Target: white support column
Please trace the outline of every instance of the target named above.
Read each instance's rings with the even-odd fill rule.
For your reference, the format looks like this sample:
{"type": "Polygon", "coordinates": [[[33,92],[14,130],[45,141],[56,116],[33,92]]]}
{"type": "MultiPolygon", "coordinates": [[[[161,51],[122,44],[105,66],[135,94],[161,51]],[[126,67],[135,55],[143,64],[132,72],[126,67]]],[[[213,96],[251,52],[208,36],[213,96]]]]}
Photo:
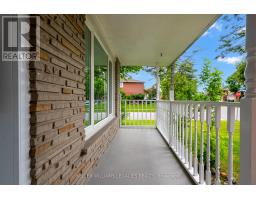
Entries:
{"type": "Polygon", "coordinates": [[[160,82],[159,69],[160,71],[159,67],[157,67],[156,72],[156,91],[157,89],[156,93],[157,91],[156,98],[157,101],[160,100],[160,82]]]}
{"type": "Polygon", "coordinates": [[[171,68],[170,72],[171,70],[170,79],[170,95],[169,93],[170,97],[169,96],[170,100],[170,101],[174,101],[175,100],[174,97],[174,64],[173,64],[169,67],[171,68]]]}
{"type": "Polygon", "coordinates": [[[245,97],[241,101],[241,120],[240,131],[241,135],[240,154],[240,184],[256,184],[256,15],[247,15],[246,30],[246,42],[247,60],[247,64],[245,72],[245,76],[246,92],[245,97]]]}

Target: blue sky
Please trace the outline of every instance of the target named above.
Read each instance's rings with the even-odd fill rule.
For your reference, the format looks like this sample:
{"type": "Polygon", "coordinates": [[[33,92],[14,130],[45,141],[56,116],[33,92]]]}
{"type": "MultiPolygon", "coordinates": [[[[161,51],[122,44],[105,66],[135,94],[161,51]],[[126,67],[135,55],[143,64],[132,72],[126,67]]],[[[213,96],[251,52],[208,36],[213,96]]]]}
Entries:
{"type": "MultiPolygon", "coordinates": [[[[218,39],[222,35],[228,32],[224,27],[226,22],[224,23],[221,17],[186,51],[181,57],[180,59],[183,59],[190,55],[195,50],[199,50],[199,52],[195,54],[192,58],[196,71],[197,69],[196,75],[200,74],[204,59],[207,58],[212,62],[212,66],[218,69],[223,72],[222,78],[224,82],[228,76],[232,74],[235,70],[235,64],[243,58],[241,56],[234,54],[227,55],[225,58],[215,59],[218,54],[216,50],[219,44],[218,39]]],[[[144,71],[142,71],[137,74],[131,74],[132,78],[137,80],[141,80],[145,82],[145,88],[151,87],[155,82],[154,77],[150,74],[144,71]]],[[[243,17],[245,21],[245,16],[243,16],[243,17]]],[[[200,91],[200,86],[199,89],[200,91]]]]}

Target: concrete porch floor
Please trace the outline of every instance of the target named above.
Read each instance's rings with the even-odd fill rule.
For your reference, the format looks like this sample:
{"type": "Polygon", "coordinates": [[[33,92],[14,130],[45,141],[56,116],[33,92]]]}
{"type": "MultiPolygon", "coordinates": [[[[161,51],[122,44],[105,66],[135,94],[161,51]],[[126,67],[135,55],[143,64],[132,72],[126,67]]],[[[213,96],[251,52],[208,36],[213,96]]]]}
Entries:
{"type": "Polygon", "coordinates": [[[111,144],[99,162],[97,167],[91,172],[89,180],[87,184],[96,185],[156,185],[173,184],[177,185],[194,184],[182,168],[156,129],[121,128],[111,144]]]}

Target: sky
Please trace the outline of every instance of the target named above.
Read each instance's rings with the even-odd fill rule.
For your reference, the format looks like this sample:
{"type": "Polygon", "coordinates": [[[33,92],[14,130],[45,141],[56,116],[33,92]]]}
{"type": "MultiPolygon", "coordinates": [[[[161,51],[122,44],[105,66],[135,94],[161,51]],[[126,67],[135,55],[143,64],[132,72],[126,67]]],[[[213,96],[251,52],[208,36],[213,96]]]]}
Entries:
{"type": "MultiPolygon", "coordinates": [[[[212,63],[212,66],[223,72],[222,79],[223,77],[223,84],[229,75],[230,76],[235,70],[235,64],[243,58],[239,55],[234,54],[230,54],[224,58],[215,59],[218,54],[216,50],[219,44],[219,40],[220,36],[228,32],[225,28],[225,23],[222,19],[223,16],[217,20],[195,43],[181,56],[181,59],[185,58],[191,55],[194,50],[200,50],[192,58],[196,72],[196,77],[200,74],[203,64],[205,58],[209,59],[212,63]]],[[[144,71],[142,71],[137,74],[131,74],[132,79],[140,80],[145,82],[145,89],[149,88],[155,84],[155,78],[151,74],[144,71]]],[[[245,16],[243,16],[243,20],[245,20],[245,16]]],[[[201,90],[200,85],[198,90],[201,90]]]]}

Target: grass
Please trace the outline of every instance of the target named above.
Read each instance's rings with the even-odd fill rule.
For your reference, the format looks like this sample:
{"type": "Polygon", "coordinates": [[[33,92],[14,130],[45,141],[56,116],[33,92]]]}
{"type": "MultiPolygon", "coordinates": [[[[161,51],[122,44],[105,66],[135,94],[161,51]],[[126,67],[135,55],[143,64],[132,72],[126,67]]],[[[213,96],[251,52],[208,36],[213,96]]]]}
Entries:
{"type": "MultiPolygon", "coordinates": [[[[135,103],[131,104],[127,103],[124,106],[124,100],[121,105],[122,113],[122,125],[131,126],[155,126],[155,120],[133,120],[125,119],[124,112],[125,109],[127,114],[127,112],[156,112],[156,104],[152,102],[147,104],[135,103]]],[[[223,120],[222,119],[219,133],[220,135],[220,160],[221,182],[227,182],[228,166],[228,150],[229,136],[227,130],[227,121],[223,120]]],[[[239,183],[240,177],[240,121],[235,121],[235,127],[233,135],[233,175],[236,183],[239,183]]],[[[212,126],[211,129],[210,144],[211,142],[211,168],[214,169],[215,167],[216,133],[214,126],[212,126]]],[[[203,127],[204,139],[204,162],[206,161],[207,131],[206,123],[205,122],[203,127]]],[[[198,121],[198,147],[197,151],[198,159],[199,161],[200,147],[200,138],[201,132],[200,128],[200,124],[198,121]]],[[[105,107],[104,103],[95,104],[95,110],[98,112],[104,112],[105,107]]],[[[194,155],[194,130],[195,126],[193,120],[192,124],[193,150],[194,155]]],[[[213,174],[214,176],[214,171],[213,174]]]]}
{"type": "MultiPolygon", "coordinates": [[[[220,165],[221,179],[222,183],[227,181],[228,167],[228,148],[229,138],[227,130],[227,121],[222,120],[220,129],[219,134],[220,140],[220,165]]],[[[236,121],[235,123],[235,127],[233,135],[233,173],[234,179],[236,183],[239,183],[240,177],[240,121],[236,121]]],[[[122,125],[131,126],[154,126],[155,122],[154,120],[134,120],[122,119],[122,125]]],[[[215,168],[215,164],[216,136],[216,132],[214,126],[211,129],[210,141],[211,145],[211,169],[215,168]]],[[[206,123],[204,123],[203,134],[204,132],[204,162],[206,162],[206,157],[207,137],[207,130],[206,123]]],[[[200,123],[198,123],[198,135],[197,133],[198,139],[198,150],[197,148],[198,162],[200,159],[199,160],[200,150],[200,138],[201,132],[200,123]]],[[[194,153],[194,128],[195,126],[193,121],[192,124],[192,138],[193,144],[192,142],[193,155],[194,153]]],[[[206,167],[206,163],[205,164],[205,169],[206,167]]]]}
{"type": "Polygon", "coordinates": [[[134,103],[129,101],[126,102],[126,105],[123,100],[122,103],[122,111],[123,113],[125,109],[126,112],[155,112],[156,110],[156,103],[154,102],[146,102],[148,103],[144,102],[142,105],[142,102],[137,102],[135,101],[134,103]]]}
{"type": "Polygon", "coordinates": [[[122,119],[122,125],[131,126],[154,126],[155,124],[155,120],[134,120],[122,119]]]}
{"type": "MultiPolygon", "coordinates": [[[[228,172],[228,150],[229,136],[227,130],[227,121],[223,120],[222,119],[219,134],[220,140],[220,162],[221,180],[222,182],[226,181],[228,172]]],[[[233,135],[233,175],[236,182],[239,182],[240,178],[240,121],[235,121],[235,127],[233,135]]],[[[215,164],[216,136],[216,132],[214,126],[211,129],[210,141],[211,149],[211,168],[215,168],[215,164]]],[[[204,161],[206,161],[207,134],[206,123],[204,123],[203,134],[204,132],[204,161]]],[[[198,159],[199,161],[200,147],[200,138],[201,132],[200,125],[198,122],[198,147],[197,151],[198,159]]],[[[193,121],[192,123],[192,135],[193,139],[192,141],[194,142],[194,128],[195,126],[193,121]]],[[[193,155],[194,153],[194,149],[193,150],[193,155]]],[[[194,144],[193,145],[194,148],[194,144]]]]}

